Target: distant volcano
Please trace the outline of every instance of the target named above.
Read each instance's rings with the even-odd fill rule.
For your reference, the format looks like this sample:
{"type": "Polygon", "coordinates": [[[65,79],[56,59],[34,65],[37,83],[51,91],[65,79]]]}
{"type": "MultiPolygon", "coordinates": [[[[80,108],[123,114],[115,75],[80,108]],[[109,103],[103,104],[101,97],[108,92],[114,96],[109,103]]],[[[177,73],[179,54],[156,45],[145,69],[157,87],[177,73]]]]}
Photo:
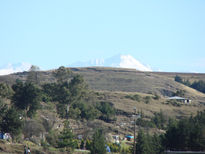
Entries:
{"type": "Polygon", "coordinates": [[[117,55],[110,58],[103,60],[105,59],[96,59],[85,62],[80,62],[74,63],[68,66],[73,67],[87,67],[96,66],[109,67],[113,67],[128,68],[132,68],[141,71],[152,71],[150,67],[148,66],[143,65],[143,64],[130,55],[117,55]]]}

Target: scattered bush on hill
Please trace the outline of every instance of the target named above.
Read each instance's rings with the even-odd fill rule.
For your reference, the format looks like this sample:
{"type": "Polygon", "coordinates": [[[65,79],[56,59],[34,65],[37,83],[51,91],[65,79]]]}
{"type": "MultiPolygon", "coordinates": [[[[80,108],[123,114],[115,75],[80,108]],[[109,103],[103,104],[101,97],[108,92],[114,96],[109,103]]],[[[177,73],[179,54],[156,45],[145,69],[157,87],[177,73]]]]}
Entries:
{"type": "Polygon", "coordinates": [[[142,98],[141,97],[140,95],[136,94],[134,95],[127,95],[124,97],[135,101],[136,101],[140,102],[142,98]]]}

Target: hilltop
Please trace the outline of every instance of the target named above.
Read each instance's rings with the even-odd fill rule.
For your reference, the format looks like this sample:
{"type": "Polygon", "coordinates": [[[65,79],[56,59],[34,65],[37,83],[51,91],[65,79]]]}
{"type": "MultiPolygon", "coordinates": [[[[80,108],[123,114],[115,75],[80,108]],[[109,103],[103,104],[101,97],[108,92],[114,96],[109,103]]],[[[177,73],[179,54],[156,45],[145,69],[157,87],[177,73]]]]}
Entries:
{"type": "MultiPolygon", "coordinates": [[[[130,92],[137,92],[151,94],[158,94],[164,96],[171,96],[173,92],[181,89],[186,91],[186,95],[190,97],[204,97],[204,95],[197,91],[174,81],[174,76],[178,75],[185,79],[189,79],[191,82],[201,80],[205,81],[205,74],[190,73],[186,73],[152,72],[147,72],[137,71],[134,69],[115,68],[97,67],[88,67],[86,68],[69,68],[74,72],[72,73],[77,73],[82,75],[88,84],[91,89],[99,91],[107,91],[130,92]]],[[[5,82],[9,84],[15,83],[16,79],[21,79],[19,80],[25,81],[29,72],[23,72],[21,73],[17,73],[9,75],[0,76],[0,82],[5,82]]],[[[51,70],[49,71],[42,71],[38,72],[39,83],[53,82],[55,80],[51,73],[55,70],[51,70]]]]}

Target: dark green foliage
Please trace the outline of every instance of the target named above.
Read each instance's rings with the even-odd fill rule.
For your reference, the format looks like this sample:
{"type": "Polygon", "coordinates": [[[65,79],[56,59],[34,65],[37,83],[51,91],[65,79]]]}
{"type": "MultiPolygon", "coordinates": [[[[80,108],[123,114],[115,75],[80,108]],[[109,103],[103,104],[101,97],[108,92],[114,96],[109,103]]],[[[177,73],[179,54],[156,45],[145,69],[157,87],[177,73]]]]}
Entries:
{"type": "Polygon", "coordinates": [[[4,101],[0,96],[0,122],[1,122],[6,113],[8,109],[8,107],[5,103],[4,101]]]}
{"type": "Polygon", "coordinates": [[[86,149],[90,150],[91,148],[91,140],[87,139],[86,140],[86,149]]]}
{"type": "Polygon", "coordinates": [[[148,139],[148,135],[147,137],[141,129],[138,133],[138,135],[136,141],[136,153],[139,154],[148,154],[152,153],[152,150],[148,139]]]}
{"type": "Polygon", "coordinates": [[[124,97],[140,102],[138,101],[141,101],[141,96],[137,94],[133,95],[128,95],[124,97]]]}
{"type": "Polygon", "coordinates": [[[184,79],[183,84],[190,87],[191,85],[190,81],[189,80],[185,80],[184,79]]]}
{"type": "Polygon", "coordinates": [[[69,121],[65,122],[63,131],[61,132],[58,138],[58,147],[61,148],[69,148],[73,149],[77,147],[77,144],[75,140],[74,139],[74,134],[73,134],[71,129],[69,127],[69,122],[67,122],[69,121]]]}
{"type": "Polygon", "coordinates": [[[82,76],[78,75],[74,76],[69,85],[70,97],[71,95],[70,99],[70,103],[75,103],[79,101],[84,100],[87,98],[88,94],[88,86],[84,80],[82,76]]]}
{"type": "Polygon", "coordinates": [[[57,148],[58,146],[58,139],[59,135],[57,131],[51,130],[50,130],[48,134],[46,136],[46,141],[52,146],[57,148]]]}
{"type": "Polygon", "coordinates": [[[205,126],[205,111],[203,112],[199,112],[196,117],[191,117],[188,119],[182,119],[178,122],[170,122],[170,123],[167,130],[165,135],[164,144],[167,149],[174,150],[186,150],[201,151],[205,150],[205,126]]]}
{"type": "Polygon", "coordinates": [[[149,127],[150,128],[154,128],[156,125],[152,122],[154,121],[145,120],[141,118],[138,118],[136,121],[136,125],[139,125],[137,126],[148,128],[149,127]]]}
{"type": "Polygon", "coordinates": [[[81,140],[80,147],[80,149],[84,149],[85,143],[85,141],[83,140],[81,140]]]}
{"type": "Polygon", "coordinates": [[[165,129],[167,124],[167,120],[168,122],[167,118],[161,110],[158,114],[157,111],[155,114],[154,112],[154,117],[152,117],[150,121],[148,120],[144,120],[143,117],[143,113],[141,117],[142,118],[138,118],[136,121],[136,124],[142,127],[148,127],[153,128],[155,127],[159,129],[165,129]]]}
{"type": "Polygon", "coordinates": [[[92,138],[91,147],[91,154],[105,154],[106,152],[105,144],[105,140],[102,130],[98,129],[99,130],[96,130],[92,138]]]}
{"type": "Polygon", "coordinates": [[[107,144],[110,148],[111,152],[120,152],[120,145],[115,143],[107,143],[107,144]]]}
{"type": "Polygon", "coordinates": [[[11,98],[12,94],[13,96],[13,91],[10,86],[4,83],[0,83],[0,97],[5,98],[9,98],[7,99],[11,98]]]}
{"type": "Polygon", "coordinates": [[[201,92],[205,93],[205,82],[201,80],[197,81],[195,81],[192,85],[191,83],[191,87],[201,92]]]}
{"type": "Polygon", "coordinates": [[[69,82],[66,80],[69,74],[68,72],[67,74],[65,68],[60,68],[57,73],[56,75],[59,76],[59,82],[57,83],[44,84],[43,87],[44,96],[45,100],[55,101],[58,102],[57,106],[57,110],[60,115],[62,118],[66,118],[70,117],[75,119],[79,118],[84,119],[95,119],[97,116],[98,112],[93,106],[93,105],[87,103],[88,95],[88,87],[84,80],[82,76],[78,75],[75,75],[71,81],[69,82]]]}
{"type": "Polygon", "coordinates": [[[155,94],[153,98],[155,100],[159,100],[160,98],[160,96],[156,94],[155,94]]]}
{"type": "Polygon", "coordinates": [[[44,102],[53,101],[57,101],[57,97],[56,93],[58,93],[58,85],[55,83],[47,83],[43,85],[42,86],[43,96],[42,97],[44,98],[42,98],[44,102]]]}
{"type": "Polygon", "coordinates": [[[147,104],[149,104],[151,100],[151,97],[150,96],[146,96],[144,99],[144,102],[147,104]]]}
{"type": "Polygon", "coordinates": [[[53,74],[59,84],[60,83],[67,82],[71,76],[72,74],[72,73],[69,68],[64,68],[66,67],[62,66],[58,68],[53,74]]]}
{"type": "Polygon", "coordinates": [[[27,80],[26,82],[29,82],[37,85],[38,84],[40,83],[40,77],[38,72],[40,71],[40,68],[37,66],[32,65],[28,73],[27,80]]]}
{"type": "Polygon", "coordinates": [[[205,93],[205,82],[201,80],[197,81],[196,81],[191,84],[189,80],[183,80],[181,77],[177,76],[175,77],[175,81],[176,81],[190,87],[195,89],[201,92],[205,93]]]}
{"type": "Polygon", "coordinates": [[[2,121],[0,123],[0,127],[2,132],[11,133],[12,137],[14,137],[21,133],[23,124],[21,120],[20,119],[20,115],[16,108],[12,107],[12,108],[6,110],[2,118],[2,121]]]}
{"type": "Polygon", "coordinates": [[[176,93],[173,93],[173,96],[178,96],[183,97],[185,95],[185,91],[183,90],[177,90],[176,93]]]}
{"type": "Polygon", "coordinates": [[[18,82],[12,86],[13,89],[15,93],[14,94],[12,98],[12,102],[17,108],[25,111],[27,116],[31,117],[35,114],[36,110],[40,108],[41,93],[40,89],[36,86],[34,84],[30,83],[29,83],[18,82]]]}
{"type": "Polygon", "coordinates": [[[103,121],[109,122],[113,120],[114,120],[116,112],[114,107],[112,103],[108,102],[100,102],[99,104],[98,102],[97,108],[102,114],[101,113],[100,119],[105,120],[103,121]]]}
{"type": "Polygon", "coordinates": [[[62,118],[66,118],[67,116],[66,106],[67,105],[58,103],[57,106],[57,112],[60,116],[62,118]]]}
{"type": "Polygon", "coordinates": [[[164,150],[165,150],[163,146],[163,142],[162,144],[163,140],[163,135],[159,135],[155,134],[151,137],[151,141],[152,145],[151,144],[152,148],[152,154],[164,154],[164,150]]]}
{"type": "Polygon", "coordinates": [[[159,113],[155,113],[155,115],[151,120],[155,125],[157,128],[161,129],[165,129],[166,124],[167,120],[166,120],[165,116],[161,110],[159,113]]]}
{"type": "Polygon", "coordinates": [[[163,153],[164,149],[162,145],[162,137],[156,134],[155,134],[152,136],[148,134],[145,134],[141,129],[138,133],[138,135],[136,141],[136,153],[139,154],[159,154],[163,153]]]}
{"type": "Polygon", "coordinates": [[[183,82],[183,80],[180,76],[176,75],[175,77],[175,81],[181,83],[183,82]]]}
{"type": "Polygon", "coordinates": [[[93,106],[91,106],[91,105],[84,102],[80,102],[78,103],[72,104],[72,105],[69,112],[69,117],[71,117],[75,119],[81,118],[82,119],[92,120],[96,118],[98,118],[99,114],[100,114],[98,110],[93,106]]]}

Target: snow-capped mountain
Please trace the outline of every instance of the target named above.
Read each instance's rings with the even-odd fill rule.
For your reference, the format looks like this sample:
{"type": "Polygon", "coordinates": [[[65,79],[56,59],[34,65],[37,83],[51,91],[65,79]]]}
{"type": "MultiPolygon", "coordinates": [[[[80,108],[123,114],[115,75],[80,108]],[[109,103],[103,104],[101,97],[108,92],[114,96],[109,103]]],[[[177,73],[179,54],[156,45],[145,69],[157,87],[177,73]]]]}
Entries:
{"type": "Polygon", "coordinates": [[[85,67],[96,66],[113,67],[128,68],[132,68],[141,71],[152,71],[150,67],[148,66],[143,65],[143,64],[130,55],[117,55],[110,58],[103,60],[105,59],[96,59],[85,62],[80,62],[74,63],[68,66],[73,67],[85,67]]]}
{"type": "Polygon", "coordinates": [[[9,64],[5,66],[0,67],[0,75],[7,75],[13,73],[27,71],[30,69],[31,65],[32,64],[26,63],[22,62],[24,63],[9,64]]]}

